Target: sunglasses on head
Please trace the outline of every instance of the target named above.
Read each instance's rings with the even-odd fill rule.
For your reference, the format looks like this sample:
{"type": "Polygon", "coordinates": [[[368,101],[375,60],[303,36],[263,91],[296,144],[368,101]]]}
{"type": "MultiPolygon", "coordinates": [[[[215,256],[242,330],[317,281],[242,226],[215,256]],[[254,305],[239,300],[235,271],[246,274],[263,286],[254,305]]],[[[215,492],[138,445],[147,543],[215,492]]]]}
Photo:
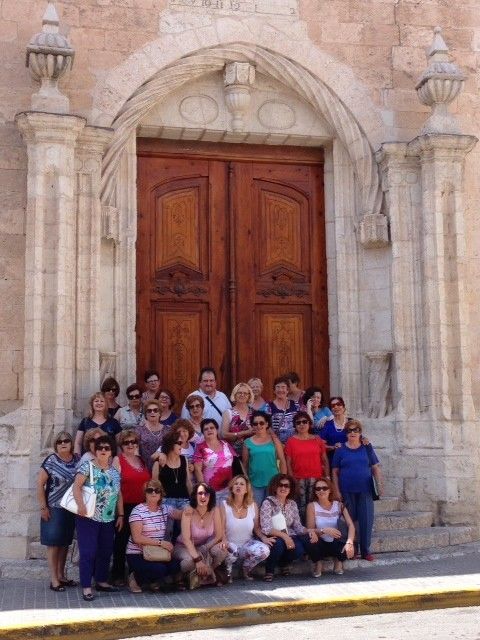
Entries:
{"type": "Polygon", "coordinates": [[[130,439],[131,440],[126,440],[124,441],[122,446],[135,445],[139,444],[138,443],[138,440],[130,439]]]}
{"type": "Polygon", "coordinates": [[[111,451],[111,446],[109,445],[105,445],[99,444],[101,445],[96,445],[96,450],[101,451],[111,451]]]}
{"type": "Polygon", "coordinates": [[[160,494],[161,492],[162,491],[158,488],[154,487],[147,487],[145,491],[149,494],[160,494]]]}
{"type": "Polygon", "coordinates": [[[59,444],[65,444],[70,443],[73,441],[70,439],[60,439],[56,441],[57,446],[59,444]]]}
{"type": "Polygon", "coordinates": [[[346,429],[346,432],[349,433],[361,433],[361,429],[358,427],[352,427],[354,428],[350,428],[346,429]]]}

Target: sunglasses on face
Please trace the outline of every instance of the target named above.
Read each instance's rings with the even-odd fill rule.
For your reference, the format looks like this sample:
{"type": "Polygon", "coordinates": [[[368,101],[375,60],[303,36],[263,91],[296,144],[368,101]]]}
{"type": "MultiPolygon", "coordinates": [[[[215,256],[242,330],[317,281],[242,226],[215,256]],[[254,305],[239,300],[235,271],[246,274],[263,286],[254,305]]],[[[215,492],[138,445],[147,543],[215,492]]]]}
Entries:
{"type": "Polygon", "coordinates": [[[166,395],[160,395],[159,398],[159,400],[170,401],[170,397],[166,395]]]}
{"type": "Polygon", "coordinates": [[[177,440],[175,444],[180,446],[184,444],[183,443],[180,439],[178,442],[177,440]]]}
{"type": "Polygon", "coordinates": [[[61,444],[65,444],[73,442],[69,439],[59,439],[61,440],[57,440],[56,443],[57,445],[61,444]]]}
{"type": "Polygon", "coordinates": [[[359,427],[355,427],[346,430],[347,434],[352,433],[361,433],[361,429],[359,427]]]}
{"type": "Polygon", "coordinates": [[[252,421],[252,426],[261,426],[267,424],[266,421],[254,421],[253,423],[252,421]]]}
{"type": "Polygon", "coordinates": [[[309,424],[309,421],[305,419],[300,419],[302,420],[297,420],[295,423],[296,425],[309,424]]]}
{"type": "Polygon", "coordinates": [[[330,404],[331,408],[337,407],[341,407],[343,406],[342,403],[338,402],[334,402],[330,404]]]}
{"type": "Polygon", "coordinates": [[[288,488],[288,489],[290,488],[290,484],[288,483],[279,483],[279,487],[282,488],[288,488]]]}
{"type": "Polygon", "coordinates": [[[206,491],[198,491],[197,494],[199,496],[206,496],[208,495],[206,491]]]}
{"type": "Polygon", "coordinates": [[[317,486],[319,487],[315,487],[315,492],[326,491],[327,491],[330,489],[326,486],[317,486]]]}
{"type": "Polygon", "coordinates": [[[146,413],[158,413],[159,411],[159,409],[157,408],[150,408],[146,410],[146,413]]]}
{"type": "Polygon", "coordinates": [[[97,447],[96,445],[96,450],[99,451],[111,451],[111,447],[108,445],[98,445],[97,447]]]}
{"type": "Polygon", "coordinates": [[[139,394],[132,394],[127,397],[132,400],[133,399],[140,399],[141,397],[141,395],[139,394]]]}
{"type": "Polygon", "coordinates": [[[136,445],[138,444],[138,441],[136,440],[126,440],[123,442],[123,446],[136,445]]]}
{"type": "Polygon", "coordinates": [[[151,487],[147,487],[145,491],[146,491],[147,494],[160,494],[161,492],[162,491],[158,488],[151,487]]]}
{"type": "Polygon", "coordinates": [[[189,405],[188,409],[197,409],[202,408],[201,404],[191,404],[193,405],[189,405]]]}

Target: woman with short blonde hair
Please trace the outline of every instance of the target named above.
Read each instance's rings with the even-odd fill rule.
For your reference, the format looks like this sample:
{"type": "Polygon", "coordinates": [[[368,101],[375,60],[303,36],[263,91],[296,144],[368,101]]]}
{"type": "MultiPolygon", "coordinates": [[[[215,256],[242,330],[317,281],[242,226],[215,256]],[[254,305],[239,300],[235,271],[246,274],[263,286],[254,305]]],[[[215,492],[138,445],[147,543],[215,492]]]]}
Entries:
{"type": "MultiPolygon", "coordinates": [[[[221,437],[232,445],[238,455],[240,460],[244,440],[254,434],[250,422],[251,416],[253,411],[250,406],[254,399],[253,392],[249,386],[245,383],[239,383],[234,388],[230,397],[234,407],[223,412],[222,418],[221,437]]],[[[241,467],[236,469],[240,471],[241,467]]]]}

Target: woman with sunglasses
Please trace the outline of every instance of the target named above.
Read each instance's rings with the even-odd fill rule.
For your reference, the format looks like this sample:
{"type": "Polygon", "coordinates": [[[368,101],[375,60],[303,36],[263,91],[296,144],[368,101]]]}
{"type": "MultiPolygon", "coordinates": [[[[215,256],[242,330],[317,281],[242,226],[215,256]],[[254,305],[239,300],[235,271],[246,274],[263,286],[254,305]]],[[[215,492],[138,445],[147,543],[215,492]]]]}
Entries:
{"type": "Polygon", "coordinates": [[[112,581],[115,586],[125,586],[125,556],[128,539],[130,535],[129,517],[135,506],[144,500],[144,486],[151,476],[149,471],[142,459],[138,454],[138,437],[136,431],[132,429],[125,429],[117,435],[117,444],[120,451],[113,461],[113,466],[121,473],[121,491],[123,499],[124,515],[124,525],[121,529],[116,531],[113,554],[113,562],[111,574],[112,581]]]}
{"type": "Polygon", "coordinates": [[[345,402],[342,397],[337,396],[330,398],[329,405],[333,416],[324,420],[323,424],[317,432],[321,439],[326,443],[326,447],[329,460],[331,466],[333,455],[336,449],[346,442],[347,438],[345,430],[346,423],[350,418],[347,417],[345,402]]]}
{"type": "Polygon", "coordinates": [[[201,430],[201,423],[203,419],[203,413],[205,406],[205,401],[199,394],[191,394],[185,401],[185,406],[189,415],[188,419],[194,430],[194,436],[191,438],[192,444],[196,445],[204,440],[201,430]]]}
{"type": "Polygon", "coordinates": [[[251,482],[255,502],[260,506],[267,495],[267,489],[270,481],[278,472],[287,473],[287,468],[283,448],[278,438],[274,437],[271,430],[271,416],[263,411],[253,411],[251,420],[253,435],[245,440],[242,452],[242,460],[245,471],[251,482]]]}
{"type": "Polygon", "coordinates": [[[180,512],[170,506],[164,504],[164,491],[161,483],[157,480],[151,479],[144,484],[142,502],[133,509],[129,518],[131,533],[128,542],[126,553],[127,560],[130,571],[128,582],[129,588],[132,593],[141,593],[143,585],[149,584],[154,591],[158,590],[159,584],[164,582],[166,576],[174,576],[179,574],[180,565],[177,559],[162,561],[145,560],[143,556],[143,547],[147,545],[157,546],[164,549],[171,554],[173,550],[173,545],[167,538],[169,518],[180,518],[180,512]]]}
{"type": "Polygon", "coordinates": [[[160,423],[160,415],[161,409],[158,400],[149,400],[145,405],[145,422],[135,429],[139,440],[139,447],[140,455],[151,472],[153,465],[152,455],[161,447],[164,435],[169,430],[160,423]]]}
{"type": "Polygon", "coordinates": [[[119,384],[116,379],[112,377],[107,377],[103,382],[101,386],[101,391],[105,396],[107,402],[108,412],[108,417],[113,418],[117,412],[121,408],[117,401],[117,398],[120,392],[120,388],[119,384]]]}
{"type": "Polygon", "coordinates": [[[126,392],[128,403],[126,406],[119,408],[115,415],[115,419],[120,423],[122,429],[132,429],[141,425],[144,421],[144,417],[142,409],[141,390],[137,384],[133,384],[127,387],[126,392]]]}
{"type": "Polygon", "coordinates": [[[312,434],[313,421],[307,412],[299,411],[294,418],[295,435],[289,438],[285,446],[285,454],[288,473],[296,479],[297,487],[296,499],[302,521],[305,522],[306,508],[311,495],[313,486],[316,478],[330,475],[330,471],[325,444],[318,436],[312,434]]]}
{"type": "Polygon", "coordinates": [[[334,498],[333,485],[329,478],[323,477],[315,481],[312,496],[312,502],[308,503],[306,522],[307,527],[315,530],[318,537],[317,543],[311,543],[307,545],[307,552],[314,564],[313,576],[317,578],[322,576],[322,561],[327,558],[334,557],[334,573],[338,575],[343,574],[343,560],[353,558],[354,554],[353,542],[355,534],[355,527],[346,507],[343,507],[342,503],[334,498]],[[342,535],[337,526],[339,517],[343,517],[348,528],[348,536],[346,540],[342,540],[342,535]]]}
{"type": "Polygon", "coordinates": [[[82,446],[84,435],[89,429],[99,428],[114,439],[121,430],[120,425],[117,420],[109,416],[107,401],[103,392],[97,392],[92,395],[89,400],[90,411],[87,417],[83,418],[78,427],[74,443],[74,453],[82,455],[82,446]]]}
{"type": "Polygon", "coordinates": [[[366,445],[362,440],[362,424],[356,420],[349,420],[346,427],[347,442],[335,451],[332,464],[333,484],[336,492],[341,500],[343,500],[353,521],[358,522],[358,539],[361,557],[366,560],[373,561],[374,557],[370,552],[370,548],[374,517],[374,506],[372,494],[372,475],[375,477],[380,495],[383,491],[382,486],[382,479],[379,461],[371,444],[366,445]]]}
{"type": "Polygon", "coordinates": [[[85,452],[81,457],[77,465],[77,468],[86,461],[92,461],[95,457],[95,443],[97,439],[106,434],[102,429],[97,427],[98,428],[89,429],[85,434],[83,440],[83,449],[85,452]]]}
{"type": "Polygon", "coordinates": [[[73,486],[73,493],[78,509],[75,519],[80,558],[79,571],[84,601],[91,601],[95,598],[92,592],[92,577],[95,576],[96,590],[103,592],[116,592],[117,588],[108,583],[109,564],[113,549],[115,528],[121,529],[124,523],[123,501],[120,489],[120,473],[111,465],[112,455],[112,441],[108,435],[104,435],[95,440],[95,459],[91,462],[85,461],[77,470],[73,486]],[[86,507],[83,500],[82,489],[84,485],[93,487],[96,495],[96,501],[95,512],[91,518],[86,517],[86,507]],[[92,466],[93,485],[89,484],[92,466]]]}
{"type": "Polygon", "coordinates": [[[252,487],[247,477],[243,475],[236,475],[228,485],[229,495],[220,507],[225,534],[225,542],[228,548],[228,555],[226,561],[228,577],[231,582],[232,565],[239,560],[242,565],[242,574],[244,579],[249,581],[253,580],[251,573],[256,566],[268,557],[273,540],[262,533],[259,523],[259,512],[257,504],[253,501],[252,487]]]}
{"type": "Polygon", "coordinates": [[[218,586],[224,583],[225,577],[219,567],[225,560],[228,552],[223,539],[223,528],[220,511],[216,504],[216,495],[214,489],[203,481],[194,486],[190,495],[190,506],[182,511],[181,526],[181,534],[177,540],[174,550],[174,557],[180,561],[182,574],[188,574],[194,570],[202,583],[209,584],[216,582],[218,586]]]}
{"type": "Polygon", "coordinates": [[[314,530],[305,528],[301,523],[297,505],[293,498],[295,494],[295,480],[289,474],[278,474],[271,479],[268,489],[268,495],[262,504],[260,511],[260,524],[263,535],[271,540],[270,554],[265,563],[265,582],[272,582],[276,567],[280,566],[282,575],[286,576],[290,574],[290,564],[304,555],[306,544],[317,542],[318,538],[314,530]]]}
{"type": "Polygon", "coordinates": [[[42,463],[37,482],[37,497],[40,505],[41,527],[40,525],[41,544],[47,546],[47,556],[50,575],[50,589],[57,592],[63,592],[67,586],[77,586],[76,582],[65,577],[65,565],[69,546],[72,542],[75,524],[74,515],[60,506],[60,501],[66,491],[71,484],[75,475],[78,458],[73,452],[73,438],[68,432],[62,431],[56,437],[54,447],[54,453],[50,454],[42,463]]]}

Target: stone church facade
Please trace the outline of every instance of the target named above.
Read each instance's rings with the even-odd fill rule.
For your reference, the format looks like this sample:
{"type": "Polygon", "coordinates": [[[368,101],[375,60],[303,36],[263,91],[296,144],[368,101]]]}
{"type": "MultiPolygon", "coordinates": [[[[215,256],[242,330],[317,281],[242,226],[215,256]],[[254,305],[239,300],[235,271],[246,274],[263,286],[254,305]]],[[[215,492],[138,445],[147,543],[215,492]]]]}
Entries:
{"type": "MultiPolygon", "coordinates": [[[[139,139],[177,141],[179,148],[193,149],[200,143],[237,145],[322,150],[323,168],[329,390],[346,398],[349,414],[362,420],[383,461],[388,494],[400,496],[406,508],[434,510],[436,524],[480,524],[480,441],[477,411],[480,401],[480,332],[476,286],[480,274],[478,209],[480,161],[477,139],[480,129],[480,14],[476,0],[289,0],[67,0],[50,3],[39,0],[1,0],[0,37],[3,52],[0,133],[0,236],[1,242],[0,371],[0,558],[26,558],[29,542],[39,531],[34,486],[39,462],[60,429],[73,428],[105,374],[114,373],[123,388],[137,376],[137,148],[139,139]]],[[[300,294],[276,290],[283,297],[300,294]]]]}

